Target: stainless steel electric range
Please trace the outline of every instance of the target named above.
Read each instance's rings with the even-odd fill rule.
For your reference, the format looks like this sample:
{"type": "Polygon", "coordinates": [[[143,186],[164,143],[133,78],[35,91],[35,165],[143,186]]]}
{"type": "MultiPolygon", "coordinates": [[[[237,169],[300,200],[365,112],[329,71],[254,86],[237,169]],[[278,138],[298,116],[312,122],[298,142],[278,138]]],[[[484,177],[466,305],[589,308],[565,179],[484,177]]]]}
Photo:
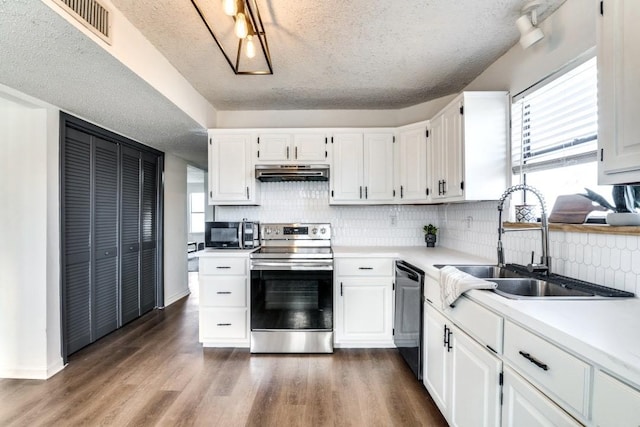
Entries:
{"type": "Polygon", "coordinates": [[[263,246],[251,255],[251,353],[333,353],[333,254],[331,248],[331,225],[324,223],[296,224],[266,224],[262,223],[260,231],[263,246]]]}

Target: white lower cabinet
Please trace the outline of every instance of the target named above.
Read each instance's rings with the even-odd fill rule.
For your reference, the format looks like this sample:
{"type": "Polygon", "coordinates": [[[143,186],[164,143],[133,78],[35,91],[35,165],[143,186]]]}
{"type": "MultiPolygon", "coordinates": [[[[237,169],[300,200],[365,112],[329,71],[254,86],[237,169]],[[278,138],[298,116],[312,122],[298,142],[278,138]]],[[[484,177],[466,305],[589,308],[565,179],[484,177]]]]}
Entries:
{"type": "Polygon", "coordinates": [[[473,340],[427,303],[425,310],[425,371],[423,382],[443,414],[451,426],[500,426],[500,376],[502,368],[501,360],[473,340]]]}
{"type": "Polygon", "coordinates": [[[550,396],[569,412],[582,419],[587,419],[589,406],[591,376],[592,366],[581,360],[543,338],[507,320],[505,324],[504,341],[504,356],[511,366],[518,370],[522,375],[550,396]]]}
{"type": "Polygon", "coordinates": [[[199,258],[199,339],[205,347],[249,347],[249,317],[248,302],[249,298],[248,255],[246,257],[204,256],[199,258]]]}
{"type": "Polygon", "coordinates": [[[393,292],[392,259],[384,259],[349,258],[351,259],[336,259],[335,264],[336,277],[334,294],[335,298],[335,323],[334,328],[335,334],[334,343],[336,347],[393,347],[392,325],[393,321],[392,300],[393,292]]]}
{"type": "Polygon", "coordinates": [[[578,422],[561,409],[552,401],[528,382],[507,366],[504,369],[502,420],[502,425],[512,427],[523,427],[580,426],[578,422]]]}
{"type": "Polygon", "coordinates": [[[595,373],[594,384],[593,407],[593,426],[609,427],[640,426],[640,391],[629,386],[606,374],[601,371],[595,373]]]}

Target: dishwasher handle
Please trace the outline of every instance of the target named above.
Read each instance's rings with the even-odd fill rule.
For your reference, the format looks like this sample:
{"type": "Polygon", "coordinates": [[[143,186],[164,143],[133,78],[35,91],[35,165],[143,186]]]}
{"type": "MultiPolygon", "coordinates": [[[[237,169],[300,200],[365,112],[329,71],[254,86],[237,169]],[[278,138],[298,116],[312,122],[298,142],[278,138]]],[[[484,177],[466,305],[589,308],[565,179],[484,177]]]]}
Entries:
{"type": "Polygon", "coordinates": [[[400,271],[411,280],[419,283],[424,275],[425,274],[418,270],[414,270],[411,266],[403,262],[396,262],[396,272],[400,271]]]}

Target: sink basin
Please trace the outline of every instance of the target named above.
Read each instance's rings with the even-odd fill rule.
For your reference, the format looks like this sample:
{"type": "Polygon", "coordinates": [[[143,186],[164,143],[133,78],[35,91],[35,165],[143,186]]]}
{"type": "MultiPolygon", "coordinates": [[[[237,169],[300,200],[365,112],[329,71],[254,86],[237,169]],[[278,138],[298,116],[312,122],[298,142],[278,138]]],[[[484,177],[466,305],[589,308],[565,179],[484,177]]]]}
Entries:
{"type": "MultiPolygon", "coordinates": [[[[526,277],[515,272],[493,265],[450,265],[461,271],[471,275],[477,278],[487,279],[496,278],[522,278],[526,277]]],[[[439,268],[443,266],[435,266],[439,268]]]]}
{"type": "Polygon", "coordinates": [[[557,298],[576,299],[587,298],[591,299],[595,297],[595,294],[545,281],[531,278],[517,278],[501,279],[489,279],[489,281],[496,283],[498,286],[494,291],[500,295],[511,299],[552,298],[557,298]]]}
{"type": "MultiPolygon", "coordinates": [[[[508,263],[507,268],[494,265],[448,265],[475,277],[497,283],[498,287],[493,291],[501,296],[512,299],[571,299],[580,300],[618,298],[631,298],[636,296],[632,293],[555,274],[533,273],[527,272],[526,267],[508,263]]],[[[438,269],[447,265],[433,265],[438,269]]]]}

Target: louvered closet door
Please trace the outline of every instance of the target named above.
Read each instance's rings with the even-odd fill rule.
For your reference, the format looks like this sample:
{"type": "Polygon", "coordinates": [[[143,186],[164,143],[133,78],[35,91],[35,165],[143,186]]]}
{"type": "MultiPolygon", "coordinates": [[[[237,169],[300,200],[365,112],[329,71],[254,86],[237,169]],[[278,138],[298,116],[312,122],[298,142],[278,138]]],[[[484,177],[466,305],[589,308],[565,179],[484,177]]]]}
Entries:
{"type": "Polygon", "coordinates": [[[157,180],[157,157],[144,153],[142,155],[142,205],[141,219],[142,237],[142,255],[140,305],[141,314],[145,313],[156,306],[156,295],[155,295],[157,275],[157,180]]]}
{"type": "Polygon", "coordinates": [[[118,245],[119,223],[118,206],[118,145],[94,137],[95,154],[94,159],[94,251],[95,261],[93,291],[93,312],[94,341],[114,330],[118,328],[118,245]]]}
{"type": "Polygon", "coordinates": [[[91,226],[91,136],[67,127],[63,155],[64,166],[63,186],[64,215],[63,213],[64,263],[62,269],[64,288],[64,327],[66,354],[73,353],[91,342],[91,294],[90,290],[91,274],[90,230],[91,226]]]}
{"type": "Polygon", "coordinates": [[[140,284],[139,280],[140,264],[140,225],[141,177],[140,152],[123,146],[121,152],[121,260],[121,292],[120,296],[121,306],[121,324],[124,324],[140,316],[140,284]]]}

